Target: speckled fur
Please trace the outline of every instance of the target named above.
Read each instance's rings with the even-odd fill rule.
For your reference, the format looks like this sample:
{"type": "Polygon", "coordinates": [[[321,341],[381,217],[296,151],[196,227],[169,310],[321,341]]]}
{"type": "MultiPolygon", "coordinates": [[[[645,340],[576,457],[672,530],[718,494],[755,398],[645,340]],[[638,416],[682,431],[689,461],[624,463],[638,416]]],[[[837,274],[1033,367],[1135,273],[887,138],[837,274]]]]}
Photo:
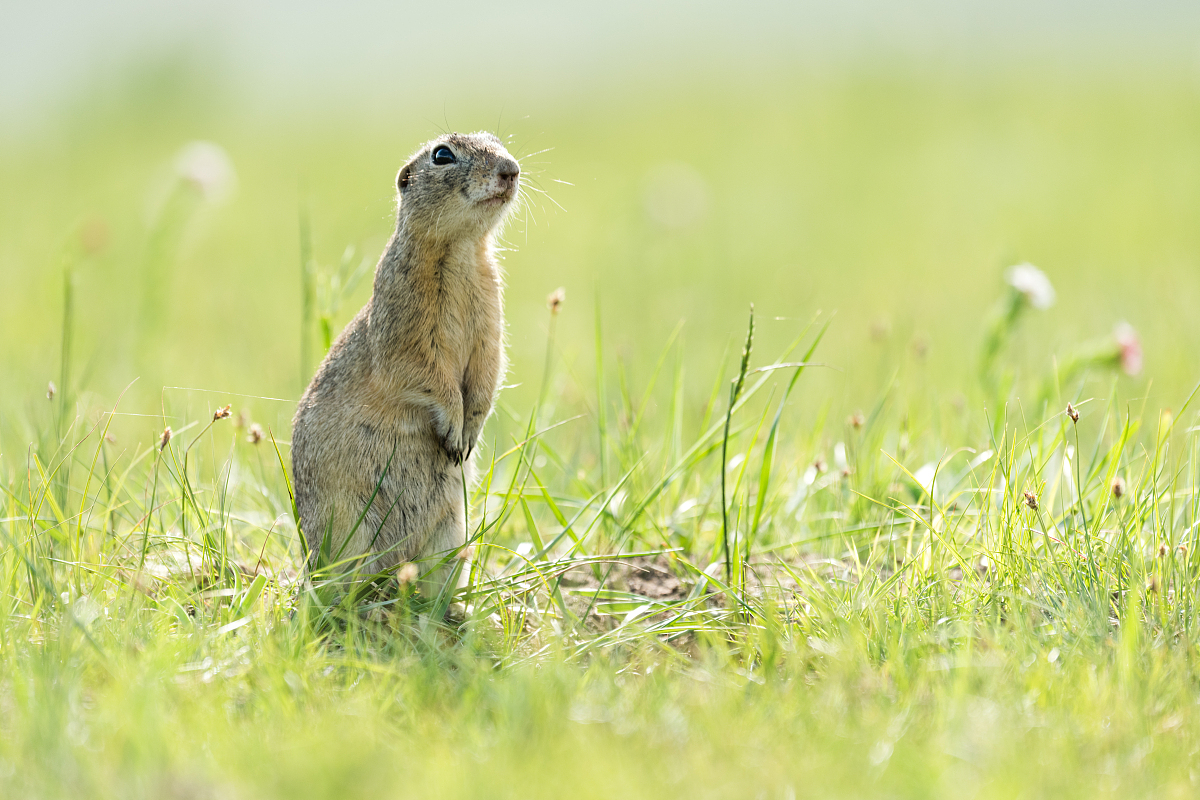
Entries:
{"type": "Polygon", "coordinates": [[[468,486],[472,479],[470,456],[493,403],[504,368],[501,276],[493,251],[493,237],[519,192],[519,166],[493,134],[444,135],[422,146],[397,176],[399,199],[396,230],[376,268],[372,297],[337,338],[302,398],[293,422],[292,455],[296,500],[312,563],[328,529],[332,553],[336,555],[364,508],[370,508],[342,553],[342,559],[375,554],[361,562],[372,573],[409,561],[422,560],[422,572],[434,566],[440,556],[465,542],[462,464],[468,486]],[[455,164],[434,165],[431,154],[445,145],[458,157],[455,164]]]}

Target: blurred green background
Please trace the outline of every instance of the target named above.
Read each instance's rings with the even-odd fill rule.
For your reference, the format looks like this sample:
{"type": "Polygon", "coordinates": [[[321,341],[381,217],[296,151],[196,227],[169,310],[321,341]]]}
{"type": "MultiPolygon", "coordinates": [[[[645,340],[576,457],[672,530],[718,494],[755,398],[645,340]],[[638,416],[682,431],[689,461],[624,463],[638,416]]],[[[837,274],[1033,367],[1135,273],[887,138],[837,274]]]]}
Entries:
{"type": "MultiPolygon", "coordinates": [[[[1200,12],[1182,3],[1118,4],[850,4],[838,9],[765,3],[730,8],[664,4],[571,10],[545,4],[418,6],[149,5],[124,0],[100,10],[59,3],[6,5],[0,75],[0,411],[11,425],[46,416],[46,382],[60,379],[64,268],[74,280],[73,388],[83,389],[82,409],[107,406],[135,379],[121,406],[130,414],[155,414],[183,402],[247,404],[256,419],[285,428],[292,404],[234,397],[297,398],[307,375],[300,363],[300,214],[310,216],[314,261],[322,277],[333,273],[349,247],[372,267],[392,228],[394,175],[412,149],[443,130],[491,129],[509,138],[532,183],[529,206],[505,231],[513,406],[532,403],[544,357],[548,292],[567,289],[557,340],[567,393],[594,380],[594,312],[599,298],[607,364],[623,364],[638,392],[681,320],[689,393],[697,403],[707,397],[725,349],[739,347],[752,301],[760,322],[757,364],[772,358],[818,312],[837,312],[818,358],[837,368],[813,374],[805,402],[840,415],[874,403],[894,375],[925,412],[980,407],[975,367],[986,318],[1003,289],[1004,268],[1023,260],[1040,266],[1059,290],[1057,305],[1029,320],[1018,360],[1041,374],[1077,343],[1108,335],[1122,319],[1138,329],[1146,350],[1145,370],[1127,389],[1169,407],[1200,375],[1200,12]],[[173,208],[178,153],[197,139],[223,147],[237,176],[228,197],[173,208]]],[[[369,294],[368,276],[331,316],[337,330],[369,294]]],[[[129,416],[121,434],[149,442],[162,423],[129,416]]]]}
{"type": "Polygon", "coordinates": [[[1194,710],[1195,428],[1167,437],[1159,407],[1177,408],[1200,377],[1200,10],[1195,0],[804,2],[555,4],[125,0],[4,0],[0,5],[0,472],[5,482],[6,590],[0,597],[0,777],[20,796],[227,797],[243,789],[314,795],[521,793],[722,797],[887,796],[1042,796],[1187,796],[1200,720],[1194,710]],[[496,130],[523,159],[529,204],[504,231],[511,370],[487,439],[523,438],[548,360],[554,372],[538,424],[573,420],[501,466],[471,512],[496,554],[592,515],[580,554],[682,545],[677,564],[719,567],[718,535],[747,528],[746,562],[796,556],[812,579],[761,617],[686,612],[695,640],[647,628],[637,594],[612,594],[620,639],[557,627],[549,593],[493,557],[495,595],[506,620],[482,639],[409,638],[407,613],[394,635],[322,634],[291,613],[309,606],[287,583],[296,545],[274,453],[205,413],[228,403],[282,438],[321,345],[317,318],[302,332],[302,275],[311,274],[334,331],[367,299],[368,279],[333,306],[330,281],[372,267],[393,227],[395,173],[414,149],[443,130],[496,130]],[[758,316],[754,367],[769,363],[814,317],[833,320],[815,358],[834,368],[805,371],[775,451],[754,421],[777,406],[787,374],[776,372],[727,432],[729,452],[694,424],[712,395],[721,414],[753,302],[758,316]],[[129,546],[140,525],[142,550],[199,546],[282,564],[256,612],[238,572],[215,592],[181,572],[143,602],[129,546]],[[1058,291],[1051,309],[1025,312],[986,389],[979,378],[983,343],[1006,294],[1005,269],[1025,260],[1043,269],[1058,291]],[[1140,333],[1145,367],[1133,377],[1105,368],[1055,394],[1046,376],[1124,320],[1140,333]],[[111,448],[64,428],[76,414],[93,423],[124,394],[111,448]],[[998,398],[1011,400],[1013,436],[990,442],[998,398]],[[682,373],[689,431],[675,429],[668,407],[682,373]],[[548,293],[567,291],[547,360],[548,293]],[[635,412],[670,341],[648,416],[635,412]],[[1098,394],[1071,429],[1060,408],[1098,394]],[[147,445],[201,420],[160,455],[147,445]],[[608,382],[596,413],[596,350],[608,382]]]}

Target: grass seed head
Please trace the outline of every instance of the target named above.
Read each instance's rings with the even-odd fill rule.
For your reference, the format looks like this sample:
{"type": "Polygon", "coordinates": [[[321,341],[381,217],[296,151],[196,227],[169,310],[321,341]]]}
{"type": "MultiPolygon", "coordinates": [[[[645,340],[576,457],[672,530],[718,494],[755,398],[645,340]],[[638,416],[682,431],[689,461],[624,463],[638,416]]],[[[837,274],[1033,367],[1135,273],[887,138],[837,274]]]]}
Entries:
{"type": "Polygon", "coordinates": [[[1073,423],[1077,423],[1080,417],[1078,410],[1070,403],[1068,403],[1066,409],[1066,414],[1073,423]]]}
{"type": "Polygon", "coordinates": [[[1119,499],[1126,493],[1126,484],[1122,477],[1118,476],[1113,479],[1110,489],[1113,497],[1119,499]]]}
{"type": "Polygon", "coordinates": [[[1039,508],[1037,495],[1030,491],[1023,491],[1024,499],[1026,506],[1035,511],[1039,508]]]}
{"type": "Polygon", "coordinates": [[[419,572],[416,564],[410,562],[400,566],[396,573],[398,582],[400,586],[408,586],[415,582],[419,576],[419,572]]]}
{"type": "Polygon", "coordinates": [[[57,390],[56,384],[52,381],[48,382],[48,387],[46,396],[48,400],[53,400],[56,394],[57,390]]]}
{"type": "Polygon", "coordinates": [[[160,437],[158,448],[161,452],[168,445],[173,435],[172,430],[170,426],[166,426],[163,431],[160,437]]]}
{"type": "Polygon", "coordinates": [[[864,427],[866,420],[864,413],[860,410],[856,410],[848,419],[849,425],[856,430],[860,430],[864,427]]]}
{"type": "Polygon", "coordinates": [[[1165,543],[1161,543],[1158,548],[1157,553],[1160,558],[1165,557],[1170,553],[1170,547],[1165,543]]]}
{"type": "Polygon", "coordinates": [[[259,444],[265,437],[263,430],[258,423],[252,423],[248,429],[247,441],[255,445],[259,444]]]}
{"type": "Polygon", "coordinates": [[[565,287],[559,287],[547,296],[547,305],[552,315],[558,315],[561,306],[565,300],[565,287]]]}
{"type": "Polygon", "coordinates": [[[214,413],[212,418],[214,422],[223,419],[230,417],[232,413],[231,410],[231,405],[228,404],[222,408],[220,408],[214,413]]]}

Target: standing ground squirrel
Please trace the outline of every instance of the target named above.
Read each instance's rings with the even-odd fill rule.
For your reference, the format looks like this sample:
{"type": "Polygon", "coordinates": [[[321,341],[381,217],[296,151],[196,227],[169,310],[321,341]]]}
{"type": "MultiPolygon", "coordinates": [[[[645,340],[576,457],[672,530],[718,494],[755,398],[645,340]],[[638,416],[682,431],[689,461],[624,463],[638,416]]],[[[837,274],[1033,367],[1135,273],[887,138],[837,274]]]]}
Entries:
{"type": "MultiPolygon", "coordinates": [[[[375,574],[405,561],[424,560],[420,571],[429,572],[448,551],[465,544],[464,485],[472,482],[470,456],[493,403],[504,368],[501,276],[493,253],[495,233],[519,194],[519,165],[492,133],[453,134],[426,143],[397,174],[398,206],[396,229],[376,268],[372,297],[337,338],[302,398],[293,422],[292,457],[297,507],[312,567],[322,561],[360,558],[361,569],[375,574]]],[[[430,582],[445,578],[444,569],[431,576],[430,582]]]]}

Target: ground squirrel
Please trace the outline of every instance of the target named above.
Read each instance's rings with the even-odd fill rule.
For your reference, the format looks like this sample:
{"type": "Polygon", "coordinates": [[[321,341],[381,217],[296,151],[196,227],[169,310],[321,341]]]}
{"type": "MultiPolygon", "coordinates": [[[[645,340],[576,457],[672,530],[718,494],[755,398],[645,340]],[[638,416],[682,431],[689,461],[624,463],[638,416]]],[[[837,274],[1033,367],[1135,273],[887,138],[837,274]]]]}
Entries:
{"type": "Polygon", "coordinates": [[[376,268],[372,297],[337,338],[300,401],[293,423],[292,455],[296,500],[311,566],[319,562],[323,541],[329,557],[356,558],[364,571],[377,573],[406,561],[422,560],[421,572],[431,572],[442,556],[465,543],[464,488],[472,480],[470,456],[495,397],[504,368],[501,276],[494,255],[494,235],[519,194],[519,165],[493,134],[450,134],[439,137],[421,147],[397,175],[398,205],[396,229],[376,268]]]}

